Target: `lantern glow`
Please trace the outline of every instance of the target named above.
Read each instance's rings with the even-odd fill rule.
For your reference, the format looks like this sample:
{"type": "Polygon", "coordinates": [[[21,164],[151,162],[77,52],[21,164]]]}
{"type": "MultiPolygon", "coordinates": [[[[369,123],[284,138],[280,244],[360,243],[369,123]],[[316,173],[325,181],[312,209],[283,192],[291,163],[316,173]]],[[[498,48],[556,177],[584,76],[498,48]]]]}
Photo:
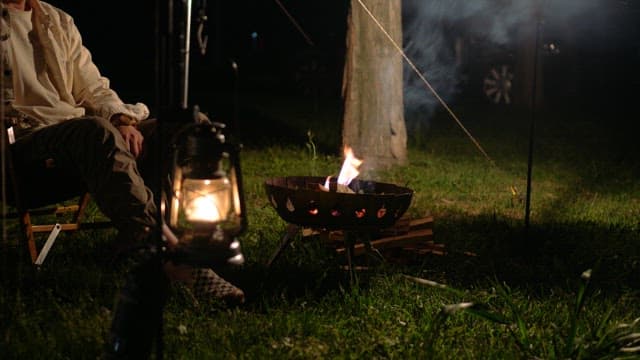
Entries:
{"type": "Polygon", "coordinates": [[[230,186],[229,181],[227,178],[212,180],[208,179],[204,180],[185,179],[183,185],[183,197],[186,219],[190,222],[197,222],[214,223],[223,220],[229,212],[230,206],[229,190],[230,186]]]}
{"type": "Polygon", "coordinates": [[[236,237],[245,229],[246,224],[237,146],[227,143],[221,131],[223,124],[197,123],[185,126],[174,138],[171,174],[165,188],[167,190],[163,204],[163,216],[167,226],[165,231],[171,231],[170,237],[177,242],[177,247],[188,263],[205,264],[222,260],[228,263],[240,263],[244,261],[236,237]]]}

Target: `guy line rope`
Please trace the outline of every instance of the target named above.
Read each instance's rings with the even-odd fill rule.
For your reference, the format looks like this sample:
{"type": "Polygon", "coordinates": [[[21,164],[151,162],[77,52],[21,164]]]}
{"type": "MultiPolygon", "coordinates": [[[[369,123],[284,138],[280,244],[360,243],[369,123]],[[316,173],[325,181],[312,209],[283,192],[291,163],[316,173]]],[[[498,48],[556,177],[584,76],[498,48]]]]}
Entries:
{"type": "Polygon", "coordinates": [[[357,0],[357,1],[368,15],[409,65],[445,109],[469,138],[481,153],[491,164],[495,166],[495,162],[487,153],[475,138],[463,124],[458,117],[432,86],[422,73],[419,70],[412,60],[408,57],[404,51],[390,35],[374,15],[363,2],[362,0],[357,0]]]}

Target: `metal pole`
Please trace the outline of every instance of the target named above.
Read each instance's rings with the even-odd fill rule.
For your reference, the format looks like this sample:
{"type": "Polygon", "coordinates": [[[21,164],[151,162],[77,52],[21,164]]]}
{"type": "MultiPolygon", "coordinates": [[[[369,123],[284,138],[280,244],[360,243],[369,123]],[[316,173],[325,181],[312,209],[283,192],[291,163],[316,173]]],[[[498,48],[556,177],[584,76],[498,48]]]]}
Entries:
{"type": "MultiPolygon", "coordinates": [[[[1,200],[0,198],[1,213],[2,243],[2,264],[4,264],[2,271],[4,280],[5,275],[9,273],[8,258],[7,254],[9,249],[8,243],[7,222],[6,216],[8,211],[7,202],[7,171],[6,147],[8,146],[6,138],[5,110],[4,87],[4,76],[5,72],[4,59],[0,57],[0,143],[0,164],[1,172],[0,176],[1,188],[1,200]]],[[[0,46],[0,56],[4,57],[4,46],[0,46]]],[[[2,26],[4,23],[0,20],[0,33],[2,33],[2,26]]]]}
{"type": "Polygon", "coordinates": [[[540,31],[540,17],[539,12],[536,16],[536,30],[533,67],[533,76],[531,100],[531,116],[529,132],[528,166],[527,171],[526,201],[525,206],[525,230],[528,237],[530,224],[531,191],[534,145],[534,138],[537,101],[537,88],[538,66],[538,54],[540,31]]]}
{"type": "MultiPolygon", "coordinates": [[[[5,147],[9,145],[5,141],[7,133],[6,134],[5,113],[5,93],[4,89],[5,73],[4,50],[6,39],[5,38],[0,48],[0,131],[2,132],[0,138],[0,158],[1,176],[0,180],[2,185],[1,189],[2,223],[2,245],[6,248],[3,252],[3,263],[6,264],[6,251],[8,243],[6,224],[7,204],[6,205],[7,193],[7,189],[6,154],[5,147]]],[[[3,34],[5,29],[3,29],[4,22],[0,20],[0,37],[3,34]]],[[[2,8],[3,15],[6,10],[2,8]]]]}
{"type": "Polygon", "coordinates": [[[183,110],[188,108],[189,73],[191,37],[192,5],[192,0],[182,0],[185,12],[184,17],[185,17],[184,32],[180,34],[183,45],[181,52],[183,56],[183,62],[181,66],[182,71],[181,76],[181,101],[180,105],[183,110]]]}

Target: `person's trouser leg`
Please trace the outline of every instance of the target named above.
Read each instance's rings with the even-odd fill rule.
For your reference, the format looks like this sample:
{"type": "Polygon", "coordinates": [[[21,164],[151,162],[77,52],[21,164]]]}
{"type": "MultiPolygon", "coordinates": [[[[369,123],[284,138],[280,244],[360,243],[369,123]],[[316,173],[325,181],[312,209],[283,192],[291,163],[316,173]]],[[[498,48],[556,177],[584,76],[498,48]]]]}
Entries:
{"type": "Polygon", "coordinates": [[[13,145],[17,164],[38,164],[52,158],[55,167],[78,176],[92,195],[101,211],[110,218],[118,230],[120,238],[126,239],[128,251],[120,254],[130,259],[130,268],[116,303],[107,351],[107,356],[122,358],[144,358],[150,354],[153,339],[159,328],[166,294],[167,278],[164,272],[162,258],[158,251],[159,242],[156,229],[156,209],[151,191],[146,187],[138,171],[136,160],[128,150],[118,130],[105,119],[94,117],[88,117],[63,122],[34,132],[20,139],[13,145]]]}
{"type": "MultiPolygon", "coordinates": [[[[63,122],[34,132],[19,140],[14,145],[17,162],[24,164],[38,164],[53,158],[56,167],[79,177],[93,197],[101,211],[111,219],[119,232],[119,242],[127,251],[121,253],[122,256],[135,254],[128,277],[119,295],[113,321],[109,352],[118,356],[148,351],[151,345],[148,331],[135,331],[140,324],[147,329],[156,325],[152,319],[160,319],[167,283],[167,278],[162,266],[157,265],[164,260],[158,252],[159,238],[156,224],[157,208],[151,191],[138,171],[138,160],[147,170],[147,175],[155,178],[150,182],[158,192],[162,165],[158,163],[162,155],[162,144],[157,142],[157,133],[154,122],[146,122],[141,128],[147,144],[141,159],[135,159],[128,150],[124,141],[116,128],[105,119],[94,117],[88,117],[63,122]]],[[[210,270],[193,271],[193,278],[189,283],[203,283],[217,277],[196,275],[210,275],[210,270]]],[[[234,297],[244,297],[240,289],[233,289],[234,297]]],[[[208,292],[219,297],[219,292],[208,292]]],[[[213,289],[213,285],[201,288],[213,289]]]]}
{"type": "Polygon", "coordinates": [[[156,208],[151,191],[147,188],[137,169],[136,160],[128,150],[127,146],[118,131],[108,120],[97,117],[88,117],[70,120],[38,130],[17,141],[14,145],[14,152],[18,164],[23,163],[27,164],[43,162],[48,159],[53,159],[56,167],[67,170],[78,175],[93,197],[101,211],[110,218],[120,232],[136,232],[156,226],[156,208]]]}

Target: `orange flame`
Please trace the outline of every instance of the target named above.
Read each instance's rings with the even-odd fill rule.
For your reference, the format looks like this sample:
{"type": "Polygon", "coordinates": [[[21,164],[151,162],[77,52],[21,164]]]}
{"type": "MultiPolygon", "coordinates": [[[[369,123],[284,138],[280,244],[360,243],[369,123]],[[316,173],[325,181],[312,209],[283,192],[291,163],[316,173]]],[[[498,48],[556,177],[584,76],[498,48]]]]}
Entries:
{"type": "Polygon", "coordinates": [[[355,157],[351,148],[345,145],[344,152],[345,159],[340,172],[337,180],[338,184],[349,185],[353,179],[359,175],[358,167],[359,168],[363,161],[355,157]]]}
{"type": "MultiPolygon", "coordinates": [[[[348,146],[345,146],[343,152],[344,150],[344,156],[345,158],[338,176],[337,183],[345,186],[349,185],[353,179],[357,177],[359,173],[358,169],[363,162],[364,161],[355,157],[352,148],[348,146]]],[[[328,177],[325,183],[325,188],[329,189],[330,183],[330,177],[328,177]]]]}

